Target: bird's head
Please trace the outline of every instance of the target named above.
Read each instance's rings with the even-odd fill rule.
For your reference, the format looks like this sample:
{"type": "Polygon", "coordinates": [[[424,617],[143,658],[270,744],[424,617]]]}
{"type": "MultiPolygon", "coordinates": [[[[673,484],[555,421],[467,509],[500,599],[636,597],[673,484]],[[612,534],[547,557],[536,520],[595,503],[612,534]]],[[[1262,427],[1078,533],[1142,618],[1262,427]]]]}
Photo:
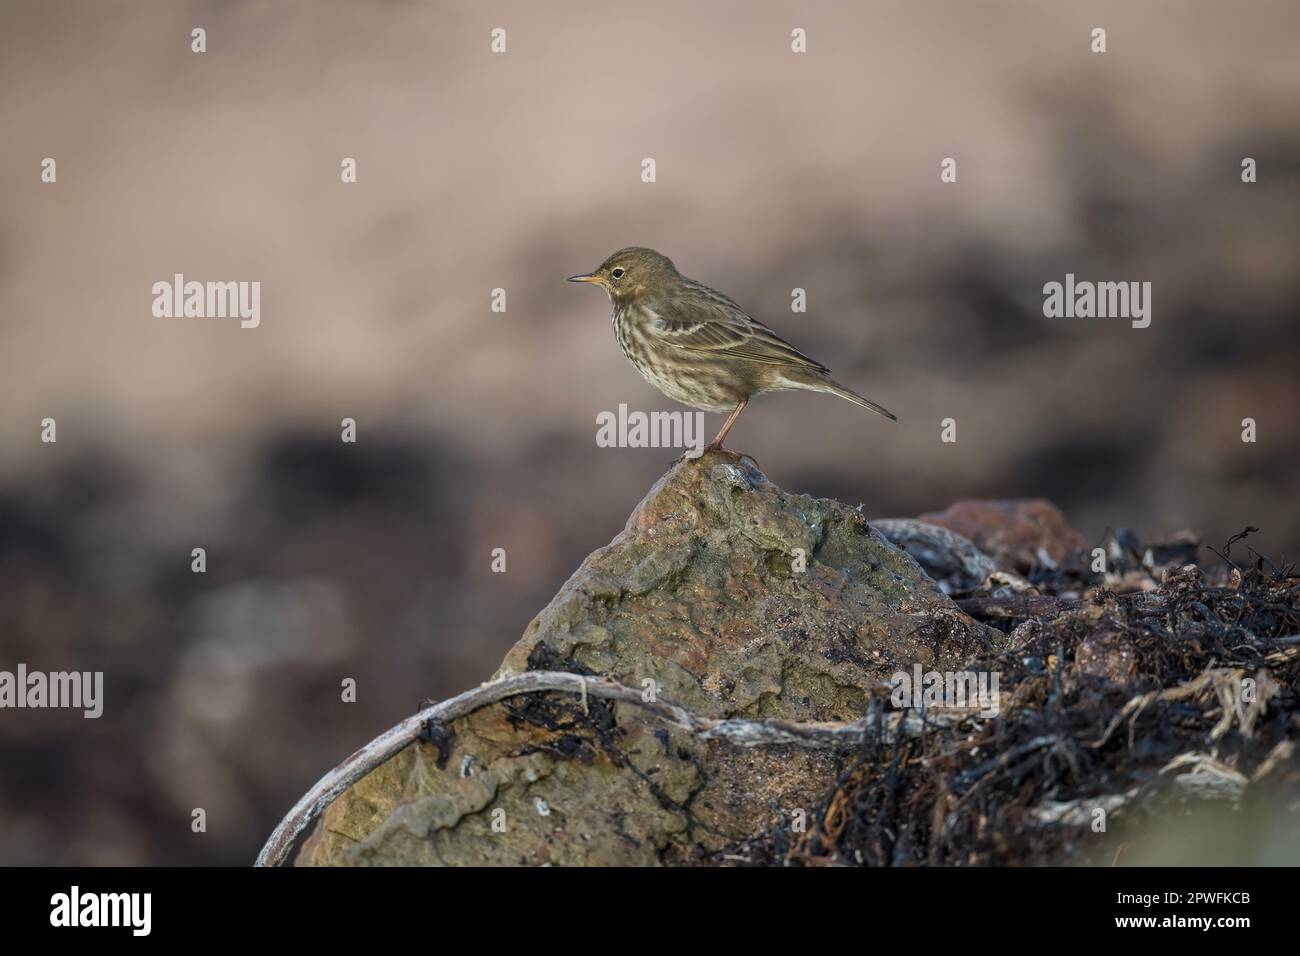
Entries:
{"type": "Polygon", "coordinates": [[[604,288],[613,302],[620,303],[651,295],[679,276],[672,261],[654,250],[642,247],[628,247],[612,254],[592,273],[568,277],[568,281],[592,283],[604,288]]]}

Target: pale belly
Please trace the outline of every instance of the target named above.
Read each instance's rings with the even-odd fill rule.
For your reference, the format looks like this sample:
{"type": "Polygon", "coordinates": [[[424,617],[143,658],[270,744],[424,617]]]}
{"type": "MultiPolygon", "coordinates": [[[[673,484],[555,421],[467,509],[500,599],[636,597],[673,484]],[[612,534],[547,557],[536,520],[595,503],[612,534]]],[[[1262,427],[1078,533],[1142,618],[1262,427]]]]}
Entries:
{"type": "Polygon", "coordinates": [[[644,379],[670,398],[689,406],[713,412],[726,413],[734,409],[737,403],[748,396],[748,390],[729,373],[726,363],[695,358],[682,350],[660,344],[629,323],[619,321],[616,315],[613,324],[616,338],[624,354],[644,379]]]}

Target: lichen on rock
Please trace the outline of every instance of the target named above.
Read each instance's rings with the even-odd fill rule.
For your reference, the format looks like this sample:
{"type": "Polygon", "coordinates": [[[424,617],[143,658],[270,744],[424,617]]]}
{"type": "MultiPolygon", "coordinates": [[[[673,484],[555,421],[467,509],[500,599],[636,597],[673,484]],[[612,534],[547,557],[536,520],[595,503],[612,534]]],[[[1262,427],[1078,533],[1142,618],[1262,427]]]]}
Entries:
{"type": "MultiPolygon", "coordinates": [[[[958,610],[910,556],[869,526],[862,512],[838,502],[785,493],[743,458],[712,453],[674,465],[633,512],[622,534],[587,558],[506,655],[497,678],[532,670],[564,670],[608,677],[704,716],[845,722],[859,718],[893,673],[913,668],[955,670],[1002,638],[958,610]]],[[[451,723],[443,741],[412,745],[337,798],[299,855],[299,863],[320,865],[605,864],[708,863],[727,846],[809,811],[840,771],[839,757],[788,746],[744,748],[670,727],[632,705],[547,693],[498,703],[451,723]]]]}

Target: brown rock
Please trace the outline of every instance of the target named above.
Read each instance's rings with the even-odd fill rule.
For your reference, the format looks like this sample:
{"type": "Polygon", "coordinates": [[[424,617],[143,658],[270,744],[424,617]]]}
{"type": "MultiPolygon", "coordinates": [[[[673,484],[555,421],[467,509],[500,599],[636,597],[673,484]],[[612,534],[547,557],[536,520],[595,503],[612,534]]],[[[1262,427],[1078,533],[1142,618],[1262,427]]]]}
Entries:
{"type": "Polygon", "coordinates": [[[969,539],[978,549],[998,563],[999,567],[1026,573],[1036,568],[1060,566],[1077,559],[1089,547],[1086,539],[1069,525],[1063,514],[1050,502],[1042,499],[972,500],[957,501],[945,511],[923,514],[917,519],[947,528],[969,539]]]}
{"type": "MultiPolygon", "coordinates": [[[[868,699],[894,673],[919,662],[927,669],[955,669],[1000,637],[961,613],[907,554],[870,528],[860,512],[837,502],[783,493],[759,471],[726,455],[712,454],[676,465],[655,485],[614,541],[590,555],[507,655],[497,677],[536,669],[577,671],[612,677],[631,687],[656,686],[658,697],[705,716],[841,721],[863,716],[868,699]]],[[[705,741],[659,722],[636,706],[591,699],[586,710],[570,695],[543,694],[492,705],[454,723],[446,760],[432,744],[409,747],[336,800],[299,858],[310,864],[636,864],[708,862],[716,850],[790,820],[797,809],[810,813],[841,769],[840,757],[786,746],[746,749],[724,741],[705,741]]]]}

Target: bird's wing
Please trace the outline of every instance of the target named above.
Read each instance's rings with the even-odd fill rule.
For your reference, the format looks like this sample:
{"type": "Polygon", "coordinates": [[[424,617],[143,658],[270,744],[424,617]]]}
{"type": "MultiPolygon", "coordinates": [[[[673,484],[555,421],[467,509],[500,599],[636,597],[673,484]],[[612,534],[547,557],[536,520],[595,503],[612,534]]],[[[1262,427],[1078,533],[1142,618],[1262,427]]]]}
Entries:
{"type": "Polygon", "coordinates": [[[731,299],[707,287],[691,284],[648,306],[652,317],[648,327],[659,341],[684,349],[730,356],[766,364],[796,366],[826,371],[826,367],[800,352],[779,337],[776,333],[748,315],[731,299]]]}

